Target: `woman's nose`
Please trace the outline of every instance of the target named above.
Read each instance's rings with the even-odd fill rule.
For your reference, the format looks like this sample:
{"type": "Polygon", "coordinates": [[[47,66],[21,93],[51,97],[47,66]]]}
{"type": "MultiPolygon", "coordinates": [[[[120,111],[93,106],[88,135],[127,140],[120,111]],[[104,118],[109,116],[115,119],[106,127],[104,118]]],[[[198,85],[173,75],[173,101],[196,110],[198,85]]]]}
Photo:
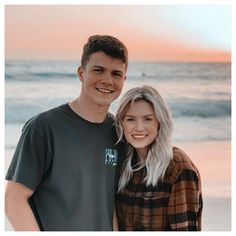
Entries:
{"type": "Polygon", "coordinates": [[[138,120],[135,124],[135,129],[136,131],[140,131],[144,130],[144,126],[142,121],[138,120]]]}

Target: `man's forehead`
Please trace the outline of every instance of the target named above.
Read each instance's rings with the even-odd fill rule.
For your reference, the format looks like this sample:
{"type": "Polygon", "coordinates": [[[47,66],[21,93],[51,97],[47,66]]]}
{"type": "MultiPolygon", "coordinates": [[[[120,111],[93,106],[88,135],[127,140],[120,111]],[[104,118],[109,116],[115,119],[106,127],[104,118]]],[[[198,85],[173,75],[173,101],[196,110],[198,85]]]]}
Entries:
{"type": "Polygon", "coordinates": [[[111,57],[105,54],[106,53],[100,54],[95,53],[91,55],[89,60],[87,64],[91,67],[99,67],[108,68],[113,67],[122,69],[122,70],[126,68],[126,66],[124,62],[120,59],[111,57]]]}
{"type": "Polygon", "coordinates": [[[96,52],[90,55],[90,60],[92,60],[101,59],[101,58],[105,60],[105,59],[108,60],[114,60],[121,61],[123,63],[122,59],[113,57],[104,53],[105,52],[96,52]]]}

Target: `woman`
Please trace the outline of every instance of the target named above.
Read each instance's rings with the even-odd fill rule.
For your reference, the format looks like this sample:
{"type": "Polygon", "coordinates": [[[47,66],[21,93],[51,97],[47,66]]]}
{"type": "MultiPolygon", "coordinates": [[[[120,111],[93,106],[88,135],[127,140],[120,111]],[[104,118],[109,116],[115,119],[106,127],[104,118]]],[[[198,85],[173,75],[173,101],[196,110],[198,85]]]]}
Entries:
{"type": "Polygon", "coordinates": [[[124,160],[120,172],[118,184],[118,191],[116,197],[116,212],[118,225],[118,229],[131,231],[136,230],[157,230],[161,231],[194,230],[201,230],[202,199],[200,175],[196,167],[187,155],[180,149],[172,146],[172,134],[173,126],[171,116],[166,104],[158,92],[153,88],[148,86],[134,88],[125,93],[122,99],[116,115],[116,124],[119,141],[124,141],[127,145],[127,155],[124,160]]]}

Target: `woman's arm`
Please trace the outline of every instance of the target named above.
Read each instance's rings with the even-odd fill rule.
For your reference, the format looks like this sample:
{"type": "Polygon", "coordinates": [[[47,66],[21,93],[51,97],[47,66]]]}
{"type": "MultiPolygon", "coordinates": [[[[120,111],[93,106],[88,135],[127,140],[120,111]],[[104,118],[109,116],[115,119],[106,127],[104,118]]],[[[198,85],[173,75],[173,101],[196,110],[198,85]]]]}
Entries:
{"type": "Polygon", "coordinates": [[[177,231],[200,231],[201,229],[202,202],[201,182],[199,174],[193,170],[188,169],[184,169],[178,177],[175,182],[172,188],[169,200],[168,211],[168,217],[170,226],[172,230],[177,231]]]}

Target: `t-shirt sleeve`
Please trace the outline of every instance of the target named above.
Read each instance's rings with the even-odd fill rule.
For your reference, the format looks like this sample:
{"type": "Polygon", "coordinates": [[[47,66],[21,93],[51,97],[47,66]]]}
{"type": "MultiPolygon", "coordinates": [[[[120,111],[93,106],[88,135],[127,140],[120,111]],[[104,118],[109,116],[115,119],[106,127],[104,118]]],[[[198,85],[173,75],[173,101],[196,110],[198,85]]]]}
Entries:
{"type": "Polygon", "coordinates": [[[201,230],[201,223],[202,203],[201,182],[200,177],[197,172],[187,169],[181,171],[181,173],[176,180],[172,188],[169,200],[168,211],[168,218],[171,229],[175,231],[197,231],[201,230]]]}
{"type": "Polygon", "coordinates": [[[9,168],[7,172],[6,179],[14,181],[22,184],[31,189],[35,191],[40,183],[43,177],[50,165],[49,156],[46,140],[40,132],[33,126],[29,124],[29,126],[24,127],[19,141],[16,148],[14,155],[9,168]]]}

